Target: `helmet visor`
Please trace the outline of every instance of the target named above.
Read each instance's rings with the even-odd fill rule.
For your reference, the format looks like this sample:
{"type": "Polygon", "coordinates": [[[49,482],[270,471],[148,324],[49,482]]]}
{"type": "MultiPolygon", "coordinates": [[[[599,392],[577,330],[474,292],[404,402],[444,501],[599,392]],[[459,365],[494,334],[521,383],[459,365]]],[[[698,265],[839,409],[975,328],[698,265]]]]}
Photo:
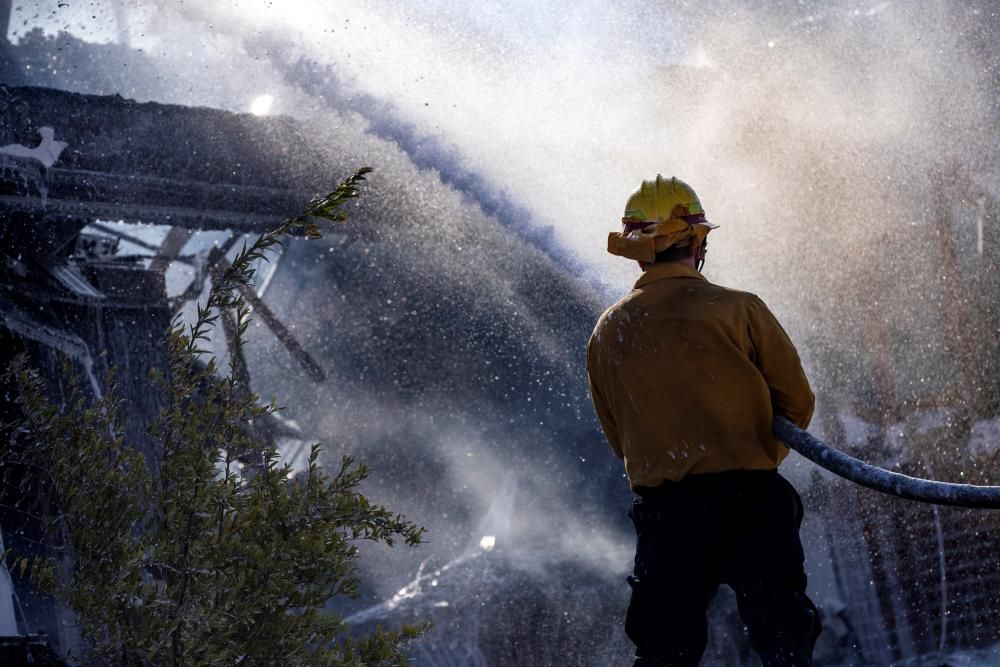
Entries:
{"type": "MultiPolygon", "coordinates": [[[[641,230],[657,223],[657,221],[642,220],[634,217],[622,217],[623,233],[628,234],[634,231],[641,230]]],[[[690,224],[707,224],[705,213],[698,213],[693,215],[679,216],[680,219],[690,224]]]]}

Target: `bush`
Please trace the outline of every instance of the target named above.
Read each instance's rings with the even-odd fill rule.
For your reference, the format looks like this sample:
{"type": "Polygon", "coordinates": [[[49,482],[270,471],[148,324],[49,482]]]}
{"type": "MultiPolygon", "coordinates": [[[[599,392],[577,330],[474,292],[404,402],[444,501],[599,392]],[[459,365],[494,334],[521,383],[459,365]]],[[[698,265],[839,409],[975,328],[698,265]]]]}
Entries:
{"type": "Polygon", "coordinates": [[[225,310],[235,317],[234,349],[239,352],[251,312],[240,293],[253,279],[252,263],[292,232],[320,237],[315,220],[344,221],[341,205],[356,195],[368,169],[361,169],[327,196],[314,198],[305,211],[246,245],[213,285],[208,299],[189,328],[176,319],[165,337],[166,370],[149,379],[163,406],[148,431],[161,453],[150,462],[126,441],[112,377],[105,396],[96,400],[82,392],[68,362],[65,367],[71,397],[63,407],[48,400],[44,381],[22,355],[9,371],[23,418],[0,442],[6,489],[16,488],[21,511],[33,511],[52,547],[47,555],[20,559],[11,566],[75,611],[94,658],[111,665],[219,665],[242,664],[349,665],[404,665],[404,643],[422,630],[412,627],[352,639],[344,620],[322,610],[334,595],[357,595],[357,540],[418,544],[423,529],[369,501],[357,489],[367,472],[347,457],[334,475],[327,475],[317,463],[321,447],[313,446],[307,470],[298,474],[280,461],[276,447],[253,436],[253,423],[276,411],[274,403],[262,406],[233,362],[228,373],[220,375],[215,358],[200,348],[225,310]]]}

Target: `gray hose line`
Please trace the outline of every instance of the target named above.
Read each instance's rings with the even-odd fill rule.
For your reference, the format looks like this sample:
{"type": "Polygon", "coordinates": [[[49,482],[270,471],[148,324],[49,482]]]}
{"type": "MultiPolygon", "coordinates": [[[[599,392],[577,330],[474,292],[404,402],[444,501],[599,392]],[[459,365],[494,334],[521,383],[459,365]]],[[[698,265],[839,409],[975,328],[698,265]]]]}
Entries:
{"type": "Polygon", "coordinates": [[[911,477],[898,473],[894,473],[856,459],[826,444],[781,416],[776,416],[772,425],[774,435],[789,447],[820,466],[848,480],[874,490],[912,500],[940,505],[984,509],[1000,509],[1000,486],[981,486],[940,482],[911,477]]]}

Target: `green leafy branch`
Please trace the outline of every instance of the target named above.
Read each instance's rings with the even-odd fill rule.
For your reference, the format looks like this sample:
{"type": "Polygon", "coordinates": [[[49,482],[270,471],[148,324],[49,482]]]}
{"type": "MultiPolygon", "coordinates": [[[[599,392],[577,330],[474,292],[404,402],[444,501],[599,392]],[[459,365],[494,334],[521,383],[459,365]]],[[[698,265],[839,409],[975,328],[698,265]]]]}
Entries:
{"type": "Polygon", "coordinates": [[[262,404],[230,363],[231,372],[220,378],[215,359],[200,347],[227,308],[235,311],[235,350],[242,346],[251,311],[241,293],[254,279],[254,264],[292,233],[319,238],[318,220],[345,221],[342,205],[358,195],[368,169],[361,169],[326,196],[313,198],[305,210],[243,246],[230,265],[220,272],[190,328],[175,319],[165,337],[166,369],[150,378],[162,405],[147,432],[159,448],[149,461],[127,441],[114,386],[96,401],[84,395],[68,365],[63,372],[71,388],[69,401],[61,407],[50,401],[44,379],[21,357],[8,375],[24,417],[0,443],[6,493],[25,511],[33,498],[49,556],[24,558],[14,566],[75,611],[95,658],[111,665],[221,665],[226,664],[407,665],[403,646],[422,631],[413,626],[354,638],[342,619],[323,610],[336,595],[357,595],[357,540],[416,545],[424,532],[401,516],[371,502],[357,490],[369,471],[347,456],[332,476],[320,467],[320,445],[312,447],[306,471],[297,472],[281,460],[276,446],[255,436],[254,420],[265,420],[278,408],[262,404]]]}

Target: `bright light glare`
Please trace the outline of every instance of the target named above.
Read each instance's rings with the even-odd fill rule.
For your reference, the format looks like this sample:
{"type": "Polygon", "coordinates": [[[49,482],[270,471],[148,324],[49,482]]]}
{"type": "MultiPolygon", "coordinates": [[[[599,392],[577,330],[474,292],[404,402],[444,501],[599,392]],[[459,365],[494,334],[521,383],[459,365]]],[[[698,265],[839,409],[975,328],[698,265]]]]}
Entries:
{"type": "Polygon", "coordinates": [[[262,116],[269,114],[274,100],[273,95],[265,94],[257,97],[253,100],[250,106],[250,111],[253,115],[262,116]]]}
{"type": "Polygon", "coordinates": [[[495,536],[483,536],[479,544],[480,548],[486,551],[492,550],[495,546],[496,541],[495,536]]]}

